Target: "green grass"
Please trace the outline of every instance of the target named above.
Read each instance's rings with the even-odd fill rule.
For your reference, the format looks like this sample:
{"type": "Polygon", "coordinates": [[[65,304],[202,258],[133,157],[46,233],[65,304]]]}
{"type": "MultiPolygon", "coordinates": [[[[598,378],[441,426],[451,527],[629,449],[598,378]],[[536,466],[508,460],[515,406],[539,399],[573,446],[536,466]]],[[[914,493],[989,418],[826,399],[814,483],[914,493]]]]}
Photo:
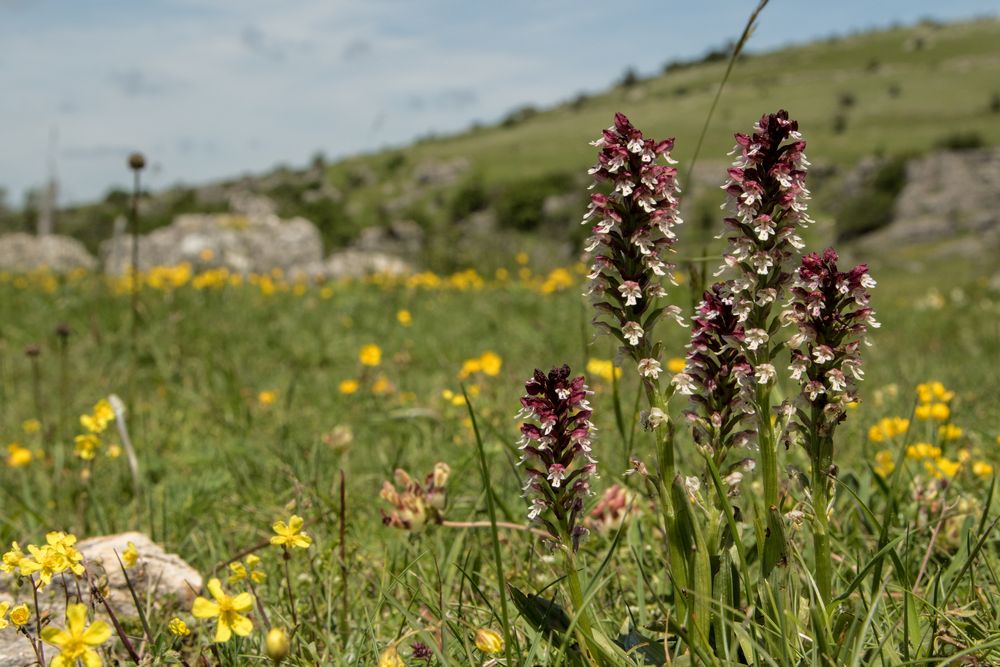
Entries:
{"type": "MultiPolygon", "coordinates": [[[[268,535],[271,522],[295,512],[304,515],[316,545],[291,561],[302,624],[293,643],[294,664],[371,664],[388,643],[404,635],[432,646],[438,628],[445,640],[438,659],[454,665],[481,660],[470,639],[476,627],[502,628],[490,530],[434,527],[413,535],[380,525],[378,489],[401,466],[420,479],[439,460],[450,464],[448,520],[489,522],[475,441],[465,408],[441,397],[444,390],[461,393],[457,374],[464,360],[492,349],[505,361],[498,377],[474,376],[464,381],[479,388],[472,400],[494,489],[498,521],[525,523],[514,444],[520,385],[533,369],[567,363],[582,371],[588,358],[611,356],[609,339],[593,337],[589,310],[575,288],[547,295],[517,284],[468,290],[419,290],[358,284],[264,296],[254,287],[143,293],[138,365],[131,363],[128,296],[114,296],[97,277],[61,286],[53,292],[7,279],[0,286],[2,308],[1,439],[47,453],[26,468],[1,469],[0,540],[38,543],[46,530],[63,529],[85,536],[129,529],[142,529],[205,572],[268,535]],[[82,463],[68,455],[79,415],[111,392],[135,405],[128,422],[138,451],[143,493],[136,499],[125,460],[97,456],[89,482],[79,480],[82,463]],[[347,474],[348,626],[339,625],[342,583],[337,519],[340,469],[347,474]],[[29,344],[41,344],[41,410],[34,406],[30,365],[22,350],[29,344]],[[62,321],[71,326],[64,407],[55,326],[62,321]],[[373,341],[383,348],[382,366],[366,371],[358,365],[358,349],[373,341]],[[345,425],[354,434],[350,445],[333,445],[325,435],[345,425]],[[50,436],[25,435],[19,424],[40,417],[50,436]],[[392,382],[394,392],[374,396],[369,387],[378,374],[392,382]],[[362,389],[348,397],[337,392],[339,381],[362,378],[362,389]],[[396,311],[404,306],[413,313],[412,327],[397,324],[396,311]],[[277,401],[267,407],[257,400],[260,391],[276,391],[277,401]],[[58,451],[67,455],[66,470],[57,473],[58,451]]],[[[966,431],[961,442],[945,445],[953,457],[960,443],[980,458],[999,466],[1000,398],[997,394],[1000,296],[982,285],[982,273],[973,268],[947,283],[941,275],[917,280],[887,269],[874,301],[882,323],[867,354],[864,402],[837,434],[837,459],[847,490],[839,490],[835,526],[842,578],[873,553],[876,535],[851,496],[855,492],[880,517],[885,500],[869,469],[876,446],[865,439],[868,427],[883,416],[910,414],[914,384],[936,378],[955,391],[954,421],[966,431]],[[932,286],[945,296],[931,307],[917,308],[932,286]],[[897,398],[885,393],[888,384],[898,385],[897,398]]],[[[632,521],[589,604],[610,629],[627,626],[626,601],[646,628],[662,623],[666,588],[655,538],[655,513],[644,512],[632,521]]],[[[975,581],[950,569],[970,547],[978,517],[952,521],[938,539],[920,596],[940,596],[953,584],[968,616],[948,636],[962,644],[988,641],[993,629],[975,637],[969,625],[987,623],[995,612],[968,588],[974,583],[988,598],[998,590],[990,574],[997,565],[992,536],[977,561],[975,581]]],[[[538,592],[559,577],[540,545],[525,533],[500,529],[500,546],[507,579],[524,592],[538,592]]],[[[611,385],[592,377],[602,489],[624,478],[626,439],[616,429],[611,385]]],[[[909,525],[913,542],[894,547],[913,573],[924,553],[931,508],[911,500],[904,480],[894,536],[909,525]]],[[[889,609],[903,601],[893,593],[874,611],[868,598],[852,598],[854,613],[874,615],[859,655],[873,657],[876,643],[900,632],[889,609]]],[[[279,552],[271,547],[261,552],[269,579],[258,587],[273,622],[290,625],[279,552]]],[[[519,652],[542,664],[555,664],[555,652],[523,621],[512,622],[519,652]]],[[[948,493],[985,505],[987,483],[964,470],[948,493]]],[[[260,655],[260,633],[223,650],[221,664],[244,664],[237,654],[260,655]]],[[[183,644],[161,633],[160,641],[190,655],[205,650],[211,630],[205,626],[183,644]]],[[[589,539],[580,555],[592,572],[604,558],[612,536],[589,539]]],[[[628,432],[637,388],[634,374],[627,367],[619,392],[628,432]]],[[[668,356],[682,356],[685,332],[676,326],[667,331],[668,356]]],[[[681,427],[679,466],[691,470],[697,459],[681,427]]],[[[635,433],[634,452],[646,459],[654,446],[648,433],[635,433]]],[[[783,455],[785,462],[807,471],[808,458],[794,450],[783,455]]],[[[939,617],[918,602],[916,629],[939,617]]],[[[152,625],[160,634],[172,610],[153,612],[152,625]]],[[[927,643],[925,653],[943,659],[953,648],[927,643]]],[[[933,437],[933,426],[915,421],[914,438],[933,437]]],[[[673,297],[682,305],[690,302],[682,287],[673,297]]],[[[920,465],[909,463],[905,475],[921,474],[920,465]]],[[[808,570],[791,565],[789,580],[808,570]]]]}

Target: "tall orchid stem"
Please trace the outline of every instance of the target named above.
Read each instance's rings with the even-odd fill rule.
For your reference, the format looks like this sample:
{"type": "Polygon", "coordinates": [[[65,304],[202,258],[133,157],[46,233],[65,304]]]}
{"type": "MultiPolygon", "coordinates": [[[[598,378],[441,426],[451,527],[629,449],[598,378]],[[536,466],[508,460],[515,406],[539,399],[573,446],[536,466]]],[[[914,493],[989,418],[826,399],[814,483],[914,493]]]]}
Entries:
{"type": "MultiPolygon", "coordinates": [[[[671,573],[675,589],[674,602],[678,614],[683,618],[686,613],[686,601],[683,592],[688,586],[688,559],[680,545],[680,540],[676,533],[676,515],[672,497],[671,489],[676,473],[674,445],[674,423],[669,420],[656,429],[658,472],[660,482],[658,493],[664,525],[664,532],[667,537],[667,547],[671,573]]],[[[669,394],[665,397],[658,386],[647,380],[644,384],[650,408],[658,408],[667,416],[669,394]]]]}
{"type": "Polygon", "coordinates": [[[570,598],[577,621],[577,633],[593,659],[600,660],[604,656],[604,652],[594,639],[593,630],[593,624],[590,612],[586,605],[583,590],[579,576],[570,532],[564,519],[560,524],[563,533],[562,540],[566,557],[566,577],[569,589],[570,598]]]}
{"type": "Polygon", "coordinates": [[[757,389],[756,404],[756,410],[758,418],[758,425],[760,460],[763,478],[765,510],[778,506],[779,496],[777,451],[775,434],[771,419],[770,396],[770,389],[760,384],[757,389]]]}
{"type": "Polygon", "coordinates": [[[813,534],[816,582],[823,604],[827,605],[831,601],[832,581],[832,560],[829,527],[828,510],[830,495],[829,471],[832,465],[832,437],[823,435],[813,434],[812,489],[814,515],[813,534]]]}

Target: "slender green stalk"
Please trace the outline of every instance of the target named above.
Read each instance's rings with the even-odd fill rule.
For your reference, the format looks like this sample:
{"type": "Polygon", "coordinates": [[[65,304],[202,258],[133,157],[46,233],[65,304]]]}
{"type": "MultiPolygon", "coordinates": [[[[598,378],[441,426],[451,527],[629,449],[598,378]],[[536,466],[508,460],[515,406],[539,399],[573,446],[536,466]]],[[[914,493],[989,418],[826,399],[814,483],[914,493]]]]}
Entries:
{"type": "Polygon", "coordinates": [[[296,603],[293,591],[289,562],[291,559],[291,553],[287,546],[283,546],[284,550],[283,556],[285,577],[288,597],[294,627],[297,631],[299,625],[296,608],[296,603]]]}
{"type": "Polygon", "coordinates": [[[484,486],[488,512],[490,521],[493,551],[498,580],[498,588],[500,600],[501,616],[504,638],[504,646],[507,665],[513,665],[510,626],[510,621],[506,593],[506,583],[499,543],[499,535],[497,527],[496,512],[493,500],[493,489],[482,440],[478,427],[476,417],[467,393],[463,384],[462,391],[473,428],[480,460],[482,478],[484,486]]]}
{"type": "Polygon", "coordinates": [[[827,510],[830,496],[830,484],[828,472],[832,464],[832,438],[825,436],[817,436],[814,441],[816,448],[812,464],[812,490],[814,514],[813,534],[816,582],[824,605],[829,604],[832,599],[832,559],[827,510]]]}
{"type": "MultiPolygon", "coordinates": [[[[689,190],[693,187],[691,182],[695,166],[717,106],[734,66],[755,28],[757,19],[769,0],[760,0],[757,6],[749,16],[740,37],[735,44],[722,79],[719,84],[704,122],[687,169],[685,177],[682,182],[684,188],[689,190]]],[[[705,222],[705,227],[702,231],[701,238],[703,245],[701,252],[702,257],[691,261],[690,265],[694,300],[697,302],[697,296],[705,289],[705,278],[708,268],[708,259],[719,259],[709,256],[707,244],[712,235],[707,227],[711,219],[707,218],[705,222]]]]}

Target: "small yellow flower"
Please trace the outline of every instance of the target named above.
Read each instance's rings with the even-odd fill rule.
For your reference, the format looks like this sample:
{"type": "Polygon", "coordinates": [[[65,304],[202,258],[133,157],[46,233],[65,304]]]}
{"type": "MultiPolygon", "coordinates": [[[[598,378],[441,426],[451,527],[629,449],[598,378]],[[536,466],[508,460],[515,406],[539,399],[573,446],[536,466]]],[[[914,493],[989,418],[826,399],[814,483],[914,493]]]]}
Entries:
{"type": "Polygon", "coordinates": [[[25,420],[22,424],[22,428],[25,434],[31,434],[38,433],[41,429],[41,422],[37,419],[32,419],[25,420]]]}
{"type": "Polygon", "coordinates": [[[930,417],[936,421],[940,421],[942,422],[947,421],[950,416],[950,407],[945,403],[933,403],[930,408],[930,417]]]}
{"type": "Polygon", "coordinates": [[[254,583],[262,583],[266,578],[266,574],[256,568],[260,562],[259,556],[251,555],[246,558],[245,563],[237,561],[228,565],[231,573],[227,580],[229,584],[233,584],[248,578],[254,583]]]}
{"type": "Polygon", "coordinates": [[[199,253],[199,259],[204,262],[209,262],[213,260],[215,256],[214,251],[210,248],[203,248],[199,253]]]}
{"type": "Polygon", "coordinates": [[[120,457],[122,453],[122,449],[120,445],[116,444],[112,444],[107,447],[107,454],[108,458],[112,459],[116,459],[120,457]]]}
{"type": "Polygon", "coordinates": [[[273,405],[277,399],[277,392],[270,390],[264,390],[259,392],[258,397],[258,403],[262,406],[267,407],[273,405]]]}
{"type": "Polygon", "coordinates": [[[33,456],[31,450],[21,446],[17,443],[12,443],[7,446],[8,455],[6,461],[7,466],[13,468],[18,468],[26,466],[31,463],[33,456]]]}
{"type": "Polygon", "coordinates": [[[74,442],[75,444],[74,450],[74,454],[78,457],[84,460],[93,460],[96,456],[96,452],[101,443],[99,437],[93,433],[88,433],[75,436],[74,442]]]}
{"type": "Polygon", "coordinates": [[[466,379],[474,374],[482,371],[482,365],[479,357],[465,360],[458,374],[458,379],[466,379]]]}
{"type": "Polygon", "coordinates": [[[668,371],[675,374],[683,372],[686,366],[686,360],[682,358],[678,357],[671,357],[667,362],[667,367],[668,371]]]}
{"type": "Polygon", "coordinates": [[[355,379],[345,379],[340,382],[338,386],[339,392],[344,395],[354,394],[359,388],[359,382],[355,379]]]}
{"type": "Polygon", "coordinates": [[[298,548],[306,549],[311,545],[312,539],[306,533],[301,530],[304,522],[303,518],[292,514],[287,525],[284,521],[278,521],[273,524],[272,529],[276,534],[270,538],[271,544],[275,545],[284,546],[291,549],[298,548]]]}
{"type": "Polygon", "coordinates": [[[885,478],[889,476],[895,469],[895,462],[893,457],[893,453],[889,450],[882,450],[876,453],[874,470],[880,477],[885,478]]]}
{"type": "Polygon", "coordinates": [[[191,634],[190,630],[186,623],[181,618],[175,617],[168,622],[168,630],[174,637],[185,637],[191,634]]]}
{"type": "Polygon", "coordinates": [[[0,570],[9,574],[12,573],[19,568],[21,561],[25,560],[26,556],[22,551],[17,542],[12,542],[10,550],[3,554],[0,564],[0,570]]]}
{"type": "Polygon", "coordinates": [[[972,466],[972,471],[976,476],[983,477],[990,477],[993,473],[993,467],[990,463],[983,461],[975,461],[972,466]]]}
{"type": "Polygon", "coordinates": [[[5,601],[0,603],[0,630],[4,629],[8,626],[8,622],[6,616],[11,603],[5,601]]]}
{"type": "Polygon", "coordinates": [[[367,344],[362,346],[359,352],[359,360],[362,365],[373,367],[380,365],[382,356],[382,350],[377,344],[367,344]]]}
{"type": "Polygon", "coordinates": [[[242,637],[248,636],[253,631],[253,623],[249,618],[243,615],[252,609],[254,601],[253,596],[248,593],[244,592],[232,597],[228,596],[221,587],[221,582],[216,578],[211,578],[206,587],[214,599],[214,602],[200,596],[195,599],[191,613],[198,619],[217,619],[217,626],[214,641],[218,643],[223,643],[229,640],[234,633],[242,637]]]}
{"type": "Polygon", "coordinates": [[[10,610],[9,619],[12,624],[18,627],[23,627],[28,623],[31,617],[31,613],[29,607],[25,604],[21,604],[10,610]]]}
{"type": "Polygon", "coordinates": [[[956,440],[963,435],[963,429],[953,424],[946,424],[939,427],[938,432],[940,438],[945,441],[949,441],[956,440]]]}
{"type": "Polygon", "coordinates": [[[397,312],[397,320],[401,325],[405,327],[409,327],[412,323],[412,315],[408,309],[402,309],[397,312]]]}
{"type": "Polygon", "coordinates": [[[133,567],[138,563],[139,555],[136,546],[133,541],[128,541],[127,546],[122,555],[122,561],[126,569],[133,567]]]}
{"type": "Polygon", "coordinates": [[[288,657],[290,650],[290,643],[288,635],[282,628],[274,627],[268,632],[265,642],[266,655],[276,664],[281,662],[288,657]]]}
{"type": "Polygon", "coordinates": [[[98,620],[87,626],[87,607],[82,604],[69,604],[66,610],[66,629],[62,630],[51,626],[42,629],[41,638],[46,642],[60,649],[60,653],[51,660],[50,667],[76,667],[78,659],[87,667],[100,667],[103,663],[101,656],[94,649],[110,639],[112,632],[110,626],[103,621],[98,620]]]}
{"type": "Polygon", "coordinates": [[[943,457],[932,461],[928,460],[924,462],[924,467],[928,474],[938,479],[945,478],[949,479],[955,476],[962,464],[943,457]]]}
{"type": "Polygon", "coordinates": [[[914,413],[915,417],[919,419],[924,420],[930,419],[931,415],[931,404],[927,403],[916,406],[914,413]]]}
{"type": "Polygon", "coordinates": [[[942,452],[940,448],[932,445],[929,443],[921,442],[907,447],[907,457],[914,460],[931,459],[936,459],[941,457],[942,452]]]}
{"type": "Polygon", "coordinates": [[[504,645],[502,636],[494,630],[486,628],[479,628],[475,635],[475,646],[482,652],[487,655],[496,655],[503,651],[504,645]]]}
{"type": "Polygon", "coordinates": [[[599,377],[608,382],[612,381],[612,374],[614,374],[614,378],[621,378],[621,369],[615,367],[613,361],[593,358],[587,362],[586,370],[589,375],[599,377]]]}
{"type": "Polygon", "coordinates": [[[405,663],[399,655],[395,646],[390,646],[382,653],[379,659],[378,667],[405,667],[405,663]]]}
{"type": "Polygon", "coordinates": [[[81,415],[80,422],[89,433],[96,434],[100,433],[106,430],[107,426],[115,417],[114,412],[109,402],[105,399],[101,399],[93,408],[92,414],[88,415],[81,415]]]}
{"type": "Polygon", "coordinates": [[[529,256],[526,252],[522,251],[515,254],[515,262],[520,265],[524,265],[528,264],[529,260],[529,256]]]}
{"type": "Polygon", "coordinates": [[[492,351],[488,351],[481,354],[479,361],[481,370],[485,375],[493,377],[499,375],[502,365],[502,358],[492,351]]]}

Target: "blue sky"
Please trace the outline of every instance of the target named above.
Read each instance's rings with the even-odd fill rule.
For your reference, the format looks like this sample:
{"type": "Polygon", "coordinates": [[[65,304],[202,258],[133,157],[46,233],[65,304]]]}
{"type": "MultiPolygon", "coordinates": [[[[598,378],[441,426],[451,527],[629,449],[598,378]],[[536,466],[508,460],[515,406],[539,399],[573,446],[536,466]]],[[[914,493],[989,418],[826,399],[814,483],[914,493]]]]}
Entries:
{"type": "MultiPolygon", "coordinates": [[[[55,153],[62,202],[92,199],[129,180],[123,162],[129,150],[143,149],[152,165],[148,179],[153,188],[263,171],[279,163],[304,164],[317,150],[334,157],[405,143],[420,135],[460,130],[474,121],[491,122],[521,104],[548,105],[583,91],[600,91],[630,67],[653,74],[668,60],[695,56],[738,35],[756,0],[594,2],[590,0],[315,0],[0,0],[0,184],[19,205],[26,189],[44,182],[50,136],[57,136],[55,153]]],[[[750,44],[754,50],[926,17],[949,19],[996,14],[996,0],[953,0],[946,4],[924,0],[772,0],[750,44]]]]}

